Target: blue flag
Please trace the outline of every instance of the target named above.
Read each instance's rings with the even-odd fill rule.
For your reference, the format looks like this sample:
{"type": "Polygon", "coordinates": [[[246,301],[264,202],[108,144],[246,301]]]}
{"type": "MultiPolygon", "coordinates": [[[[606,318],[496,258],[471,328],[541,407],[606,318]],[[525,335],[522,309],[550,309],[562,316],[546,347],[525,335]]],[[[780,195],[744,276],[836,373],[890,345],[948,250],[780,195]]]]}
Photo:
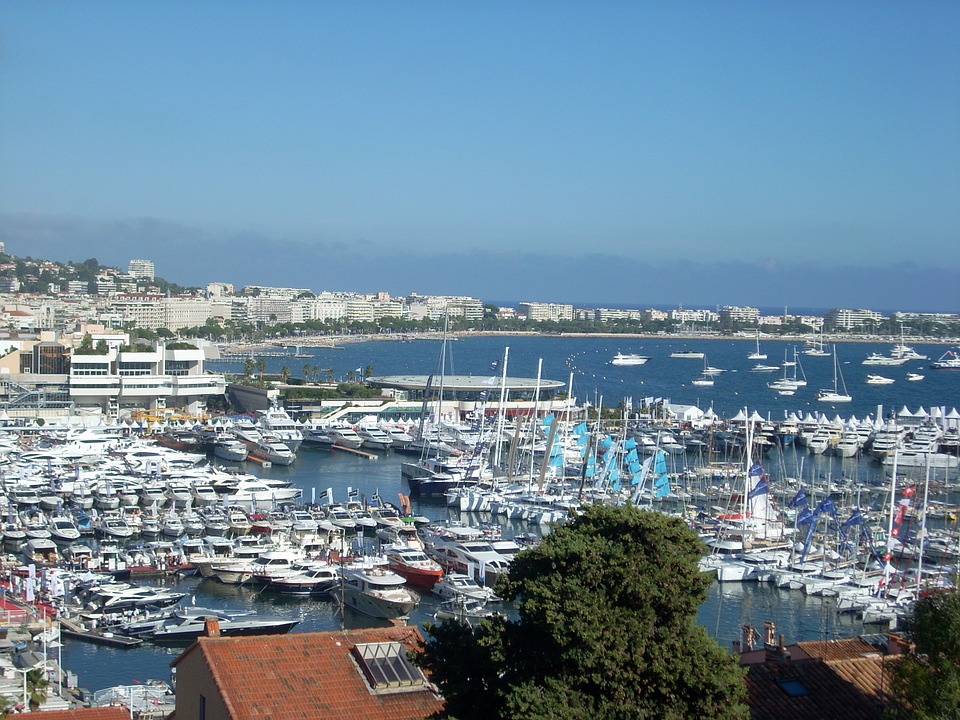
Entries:
{"type": "Polygon", "coordinates": [[[795,508],[802,506],[806,506],[807,502],[807,497],[803,488],[804,487],[800,487],[792,500],[788,503],[788,507],[795,508]]]}
{"type": "Polygon", "coordinates": [[[764,478],[761,478],[748,494],[748,499],[752,499],[769,492],[769,486],[767,482],[764,478]]]}

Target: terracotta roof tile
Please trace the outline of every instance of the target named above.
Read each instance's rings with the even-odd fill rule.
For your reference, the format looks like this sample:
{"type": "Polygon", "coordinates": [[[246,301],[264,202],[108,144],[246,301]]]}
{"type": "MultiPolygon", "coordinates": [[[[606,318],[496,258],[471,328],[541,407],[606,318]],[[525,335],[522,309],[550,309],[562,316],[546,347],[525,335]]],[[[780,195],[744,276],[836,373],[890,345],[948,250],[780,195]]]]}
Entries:
{"type": "Polygon", "coordinates": [[[412,627],[390,627],[341,632],[306,633],[242,638],[202,638],[187,652],[201,652],[223,697],[228,702],[235,720],[255,720],[269,716],[273,720],[292,720],[300,718],[395,720],[427,717],[443,707],[442,700],[429,685],[419,689],[382,693],[371,692],[350,651],[355,644],[399,641],[412,650],[424,641],[419,631],[412,627]]]}
{"type": "Polygon", "coordinates": [[[81,708],[66,710],[59,710],[43,711],[41,716],[46,720],[129,720],[130,716],[129,709],[125,707],[115,706],[110,706],[106,707],[81,708]]]}

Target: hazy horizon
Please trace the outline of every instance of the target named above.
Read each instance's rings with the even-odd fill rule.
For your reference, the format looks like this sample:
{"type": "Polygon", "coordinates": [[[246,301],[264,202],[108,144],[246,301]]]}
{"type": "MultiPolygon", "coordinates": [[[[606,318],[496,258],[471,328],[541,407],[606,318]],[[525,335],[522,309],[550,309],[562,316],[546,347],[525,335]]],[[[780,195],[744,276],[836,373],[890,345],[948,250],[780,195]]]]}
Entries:
{"type": "Polygon", "coordinates": [[[0,10],[3,49],[0,65],[0,237],[12,254],[78,260],[92,257],[123,268],[132,257],[153,259],[158,275],[187,286],[216,281],[348,291],[515,297],[546,302],[895,308],[907,311],[960,312],[960,201],[960,3],[937,0],[920,4],[680,0],[676,3],[391,3],[275,2],[134,3],[99,0],[88,3],[7,3],[0,10]]]}

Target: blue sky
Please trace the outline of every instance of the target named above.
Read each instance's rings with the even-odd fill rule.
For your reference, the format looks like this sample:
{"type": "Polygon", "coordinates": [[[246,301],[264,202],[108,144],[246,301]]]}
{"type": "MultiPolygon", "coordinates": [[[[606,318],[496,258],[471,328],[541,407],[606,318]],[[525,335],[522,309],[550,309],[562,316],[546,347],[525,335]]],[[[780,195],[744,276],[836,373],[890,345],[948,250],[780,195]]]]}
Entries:
{"type": "Polygon", "coordinates": [[[485,298],[649,305],[851,306],[912,310],[960,311],[960,2],[845,2],[14,2],[0,4],[0,237],[13,254],[124,265],[132,257],[149,257],[167,280],[200,285],[212,280],[341,290],[468,294],[485,298]]]}

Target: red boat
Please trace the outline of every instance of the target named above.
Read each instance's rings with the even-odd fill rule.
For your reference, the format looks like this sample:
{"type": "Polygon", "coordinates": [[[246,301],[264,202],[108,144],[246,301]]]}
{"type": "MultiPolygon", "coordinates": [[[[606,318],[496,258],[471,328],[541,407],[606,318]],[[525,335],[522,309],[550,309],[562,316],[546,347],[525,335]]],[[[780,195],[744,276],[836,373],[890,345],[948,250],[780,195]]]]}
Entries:
{"type": "Polygon", "coordinates": [[[399,575],[405,578],[410,585],[423,588],[430,589],[443,576],[443,569],[438,563],[431,559],[420,549],[413,547],[396,547],[385,550],[389,568],[399,575]]]}

